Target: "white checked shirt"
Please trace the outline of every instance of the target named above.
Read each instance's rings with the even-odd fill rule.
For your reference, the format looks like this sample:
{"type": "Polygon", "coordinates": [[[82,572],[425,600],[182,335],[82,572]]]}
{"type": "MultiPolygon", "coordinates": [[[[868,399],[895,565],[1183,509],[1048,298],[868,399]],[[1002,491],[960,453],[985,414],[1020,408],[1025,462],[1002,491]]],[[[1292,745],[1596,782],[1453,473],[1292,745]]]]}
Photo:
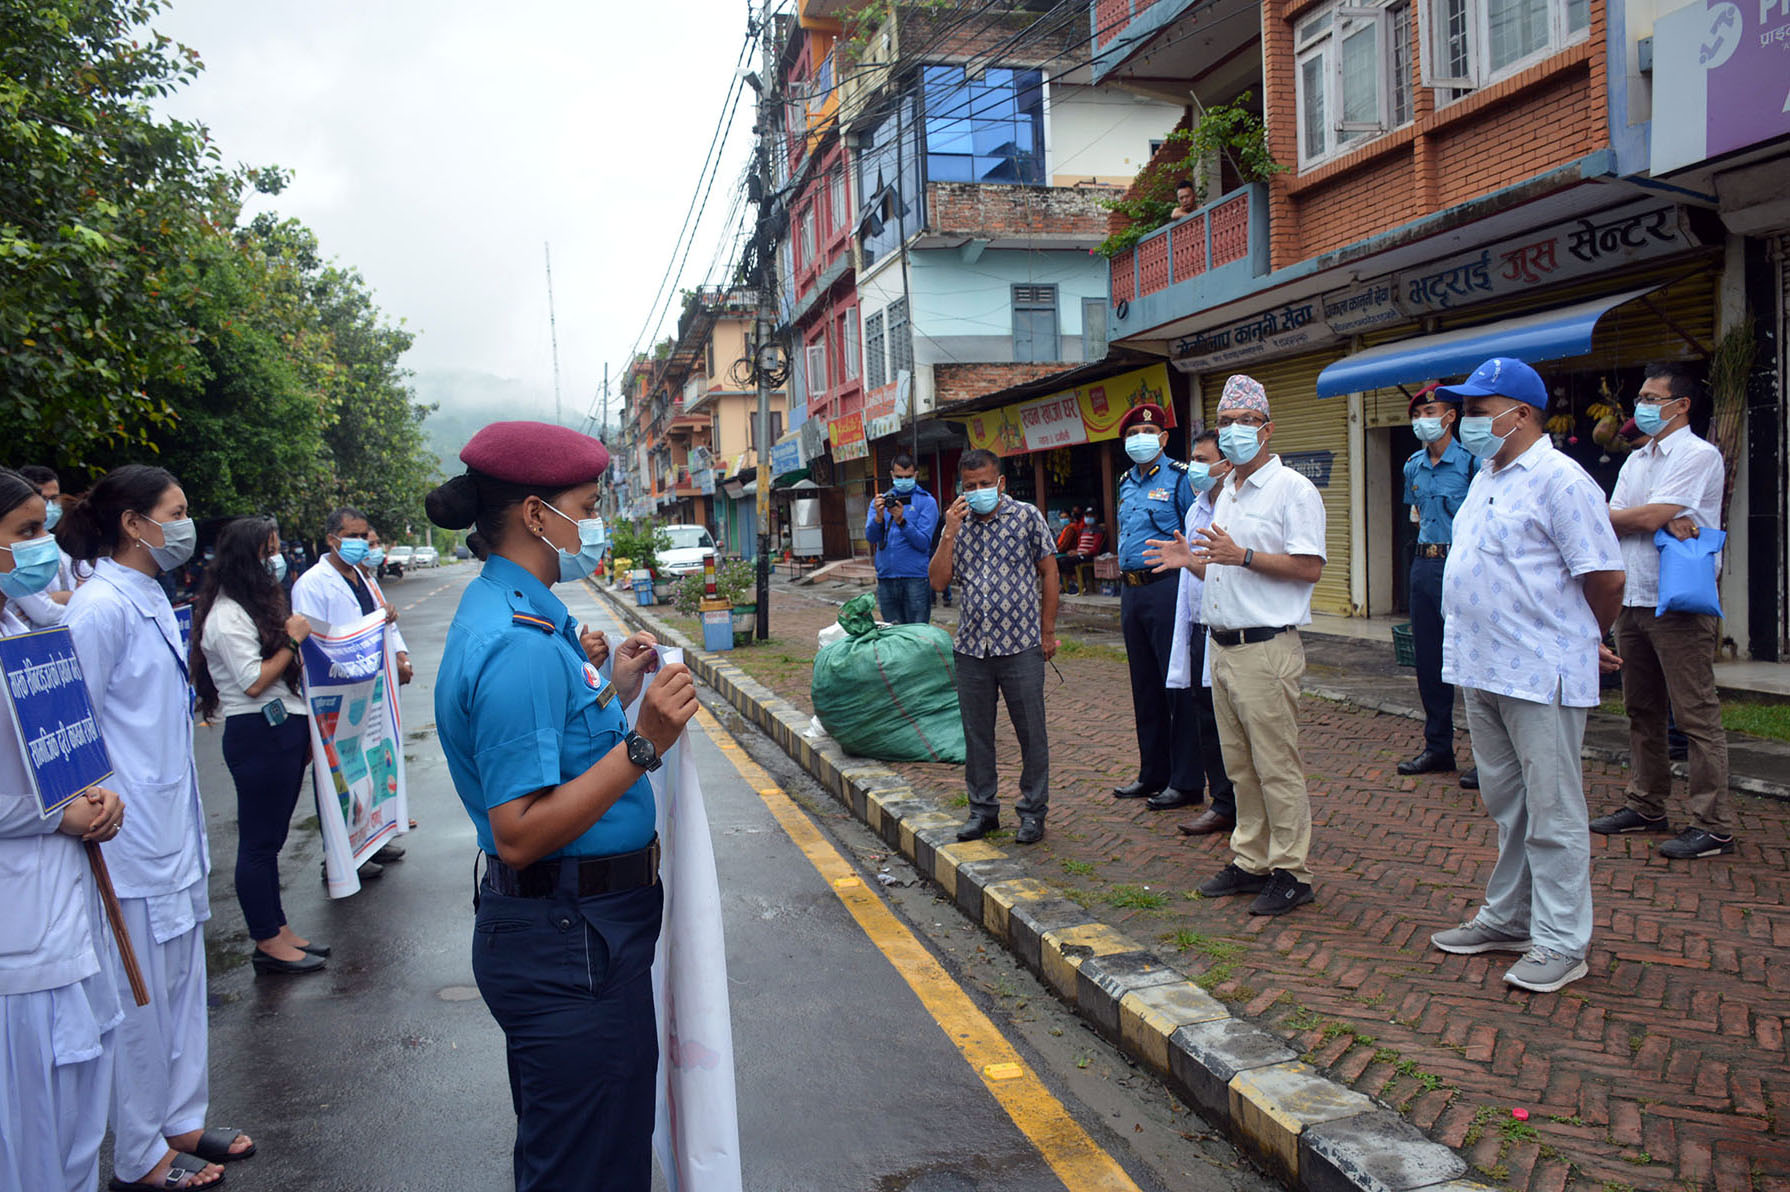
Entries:
{"type": "MultiPolygon", "coordinates": [[[[1326,517],[1322,498],[1314,485],[1302,475],[1282,465],[1276,454],[1239,485],[1236,472],[1226,477],[1214,507],[1212,524],[1226,531],[1239,547],[1262,554],[1314,555],[1326,559],[1326,517]]],[[[1202,596],[1201,619],[1208,627],[1227,630],[1308,625],[1313,584],[1269,577],[1237,565],[1208,565],[1202,596]]]]}
{"type": "Polygon", "coordinates": [[[1562,706],[1591,707],[1599,704],[1598,625],[1582,591],[1585,573],[1622,570],[1621,556],[1600,488],[1582,468],[1544,437],[1501,470],[1483,462],[1454,521],[1453,545],[1445,566],[1442,602],[1444,625],[1442,678],[1445,682],[1545,704],[1553,702],[1558,692],[1562,706]]]}
{"type": "MultiPolygon", "coordinates": [[[[1676,504],[1701,527],[1721,528],[1721,504],[1725,475],[1723,461],[1718,449],[1685,427],[1632,453],[1622,467],[1609,502],[1612,511],[1652,504],[1676,504]]],[[[1652,531],[1621,535],[1620,552],[1628,577],[1623,599],[1624,606],[1652,608],[1658,606],[1659,554],[1652,531]]]]}

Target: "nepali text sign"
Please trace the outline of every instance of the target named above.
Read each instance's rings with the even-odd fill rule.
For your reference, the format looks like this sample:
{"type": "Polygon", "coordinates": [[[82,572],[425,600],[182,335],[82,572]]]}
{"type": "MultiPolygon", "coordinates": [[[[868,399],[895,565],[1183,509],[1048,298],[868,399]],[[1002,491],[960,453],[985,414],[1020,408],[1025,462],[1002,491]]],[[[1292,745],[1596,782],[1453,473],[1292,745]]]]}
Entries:
{"type": "Polygon", "coordinates": [[[1316,487],[1322,489],[1329,487],[1333,470],[1334,454],[1327,450],[1281,453],[1280,458],[1282,465],[1302,475],[1316,487]]]}
{"type": "Polygon", "coordinates": [[[1320,300],[1313,298],[1289,304],[1277,310],[1271,309],[1232,323],[1179,340],[1172,347],[1173,363],[1177,369],[1189,373],[1206,371],[1329,342],[1338,337],[1321,316],[1320,300]]]}
{"type": "Polygon", "coordinates": [[[36,788],[40,814],[47,818],[112,774],[112,767],[82,675],[70,633],[59,627],[0,639],[0,673],[4,680],[5,698],[17,735],[26,769],[36,788]]]}
{"type": "Polygon", "coordinates": [[[869,450],[861,412],[854,412],[831,420],[828,425],[832,457],[840,463],[867,457],[869,450]]]}
{"type": "Polygon", "coordinates": [[[325,850],[326,875],[330,897],[345,897],[359,891],[358,868],[385,844],[406,830],[408,814],[393,653],[384,609],[340,627],[313,624],[314,631],[302,642],[304,699],[309,715],[314,784],[325,850]]]}
{"type": "Polygon", "coordinates": [[[1175,425],[1166,364],[1156,364],[1097,382],[1029,401],[970,414],[965,421],[970,445],[1004,457],[1118,438],[1118,424],[1126,412],[1140,404],[1158,404],[1168,413],[1170,426],[1175,425]]]}
{"type": "Polygon", "coordinates": [[[1389,276],[1366,284],[1324,295],[1321,301],[1323,320],[1332,331],[1340,335],[1347,335],[1404,321],[1408,317],[1397,303],[1395,286],[1389,276]]]}
{"type": "Polygon", "coordinates": [[[771,471],[774,477],[797,470],[802,465],[801,452],[801,435],[797,432],[793,432],[773,445],[771,451],[771,471]]]}
{"type": "Polygon", "coordinates": [[[1743,4],[1697,0],[1654,21],[1655,56],[1650,154],[1650,172],[1659,175],[1790,133],[1790,0],[1748,0],[1743,4]]]}

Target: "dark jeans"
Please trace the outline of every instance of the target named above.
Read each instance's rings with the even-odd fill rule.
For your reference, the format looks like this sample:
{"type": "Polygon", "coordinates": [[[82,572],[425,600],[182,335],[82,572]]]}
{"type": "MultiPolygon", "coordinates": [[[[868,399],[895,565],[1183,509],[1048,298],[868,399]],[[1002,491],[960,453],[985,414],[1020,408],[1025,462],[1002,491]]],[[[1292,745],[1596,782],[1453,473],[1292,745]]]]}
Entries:
{"type": "MultiPolygon", "coordinates": [[[[1233,821],[1237,818],[1234,788],[1226,770],[1215,713],[1212,690],[1202,684],[1206,638],[1206,627],[1196,622],[1191,628],[1189,661],[1193,710],[1192,723],[1197,731],[1198,752],[1212,811],[1233,821]]],[[[1193,787],[1188,793],[1198,793],[1198,787],[1193,787]]]]}
{"type": "Polygon", "coordinates": [[[979,658],[955,652],[956,681],[966,742],[966,787],[973,814],[997,819],[999,810],[995,736],[997,698],[1004,699],[1021,749],[1020,796],[1016,807],[1021,819],[1044,816],[1048,803],[1049,754],[1044,697],[1044,660],[1041,648],[1035,647],[1017,654],[979,658]]]}
{"type": "Polygon", "coordinates": [[[658,885],[583,899],[564,889],[550,899],[500,896],[487,885],[480,888],[472,952],[473,970],[480,993],[505,1036],[508,1072],[517,1125],[513,1164],[516,1192],[555,1192],[573,1188],[593,1192],[646,1192],[651,1186],[658,1044],[650,970],[662,914],[663,890],[658,885]]]}
{"type": "Polygon", "coordinates": [[[1198,793],[1204,786],[1192,691],[1166,688],[1177,606],[1177,584],[1172,578],[1144,586],[1124,586],[1121,595],[1121,622],[1130,678],[1139,755],[1138,779],[1146,786],[1198,793]]]}
{"type": "Polygon", "coordinates": [[[310,747],[307,716],[291,715],[279,726],[270,726],[260,712],[233,715],[226,718],[221,750],[236,787],[239,823],[238,850],[234,874],[237,893],[251,938],[260,941],[276,937],[286,922],[280,898],[278,860],[302,786],[310,747]]]}
{"type": "Polygon", "coordinates": [[[1443,647],[1442,585],[1446,559],[1417,557],[1412,560],[1409,576],[1409,595],[1412,635],[1420,697],[1425,713],[1425,748],[1453,758],[1455,688],[1441,679],[1443,647]]]}
{"type": "Polygon", "coordinates": [[[932,592],[928,578],[923,577],[878,578],[877,587],[877,601],[883,620],[892,623],[927,623],[930,619],[932,592]]]}

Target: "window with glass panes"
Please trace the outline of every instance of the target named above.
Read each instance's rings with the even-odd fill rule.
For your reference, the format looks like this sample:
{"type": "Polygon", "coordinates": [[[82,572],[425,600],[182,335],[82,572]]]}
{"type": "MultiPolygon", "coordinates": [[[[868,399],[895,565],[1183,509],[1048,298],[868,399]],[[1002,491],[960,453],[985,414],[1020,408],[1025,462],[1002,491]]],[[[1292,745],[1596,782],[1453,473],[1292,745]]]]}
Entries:
{"type": "Polygon", "coordinates": [[[1427,4],[1423,53],[1423,84],[1447,89],[1459,92],[1484,87],[1525,68],[1544,57],[1589,36],[1589,0],[1423,0],[1427,4]]]}
{"type": "Polygon", "coordinates": [[[967,78],[963,66],[927,66],[922,69],[927,177],[930,182],[952,181],[1042,185],[1044,181],[1043,82],[1042,71],[989,68],[976,78],[967,78]]]}
{"type": "Polygon", "coordinates": [[[866,317],[864,325],[864,375],[866,388],[874,390],[886,384],[886,368],[884,334],[884,312],[879,310],[866,317]]]}
{"type": "Polygon", "coordinates": [[[890,378],[895,379],[902,370],[913,371],[913,344],[906,297],[890,302],[886,308],[890,378]]]}
{"type": "Polygon", "coordinates": [[[839,320],[839,333],[836,341],[841,345],[841,376],[843,381],[855,380],[859,375],[860,369],[859,328],[856,308],[852,308],[845,312],[839,320]]]}
{"type": "Polygon", "coordinates": [[[1296,93],[1300,164],[1307,167],[1412,120],[1410,73],[1410,0],[1395,0],[1382,4],[1328,4],[1295,26],[1296,93]]]}

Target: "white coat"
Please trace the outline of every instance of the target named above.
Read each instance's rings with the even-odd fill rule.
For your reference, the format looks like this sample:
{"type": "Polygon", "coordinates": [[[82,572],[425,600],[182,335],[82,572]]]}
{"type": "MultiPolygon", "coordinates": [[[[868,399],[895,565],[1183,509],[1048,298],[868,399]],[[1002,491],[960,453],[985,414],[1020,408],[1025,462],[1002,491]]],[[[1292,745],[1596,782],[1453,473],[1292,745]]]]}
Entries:
{"type": "MultiPolygon", "coordinates": [[[[1190,673],[1192,626],[1200,622],[1203,581],[1188,570],[1182,568],[1178,577],[1177,602],[1169,667],[1164,685],[1170,689],[1186,689],[1192,686],[1190,673]]],[[[1189,510],[1184,521],[1184,536],[1190,544],[1199,545],[1195,532],[1210,527],[1214,514],[1212,491],[1201,494],[1189,510]]],[[[1212,653],[1207,642],[1200,685],[1211,687],[1210,661],[1212,653]]]]}
{"type": "Polygon", "coordinates": [[[61,552],[57,577],[46,591],[28,596],[15,598],[8,603],[16,606],[31,625],[41,628],[46,628],[61,624],[66,614],[66,605],[55,602],[48,593],[52,591],[74,591],[80,582],[76,574],[74,560],[65,552],[61,552]]]}
{"type": "MultiPolygon", "coordinates": [[[[329,557],[325,556],[302,574],[294,584],[291,595],[293,611],[333,627],[348,624],[365,616],[350,582],[336,570],[329,557]]],[[[379,608],[389,607],[377,579],[362,572],[361,576],[379,608]]],[[[394,653],[408,653],[401,631],[393,624],[389,636],[394,653]]]]}

